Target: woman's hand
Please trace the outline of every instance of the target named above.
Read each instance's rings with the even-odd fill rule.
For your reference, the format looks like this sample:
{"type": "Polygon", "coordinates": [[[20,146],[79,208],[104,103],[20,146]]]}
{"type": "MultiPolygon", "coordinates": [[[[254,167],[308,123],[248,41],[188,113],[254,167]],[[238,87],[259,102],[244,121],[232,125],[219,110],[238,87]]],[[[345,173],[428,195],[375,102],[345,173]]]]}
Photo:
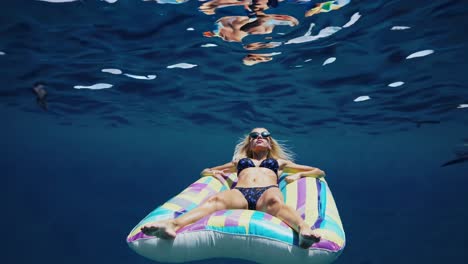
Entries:
{"type": "Polygon", "coordinates": [[[285,180],[288,184],[293,182],[301,178],[301,174],[299,173],[295,173],[290,175],[289,175],[285,177],[285,180]]]}
{"type": "Polygon", "coordinates": [[[230,174],[226,172],[229,172],[229,169],[224,169],[222,170],[211,170],[214,177],[228,177],[230,174]]]}
{"type": "Polygon", "coordinates": [[[221,178],[229,177],[230,173],[229,174],[230,170],[228,169],[217,170],[209,168],[202,171],[201,176],[212,176],[220,179],[221,178]]]}
{"type": "Polygon", "coordinates": [[[221,170],[211,170],[212,176],[219,180],[222,184],[224,182],[227,177],[229,177],[230,174],[225,172],[229,171],[229,169],[225,169],[221,170]]]}

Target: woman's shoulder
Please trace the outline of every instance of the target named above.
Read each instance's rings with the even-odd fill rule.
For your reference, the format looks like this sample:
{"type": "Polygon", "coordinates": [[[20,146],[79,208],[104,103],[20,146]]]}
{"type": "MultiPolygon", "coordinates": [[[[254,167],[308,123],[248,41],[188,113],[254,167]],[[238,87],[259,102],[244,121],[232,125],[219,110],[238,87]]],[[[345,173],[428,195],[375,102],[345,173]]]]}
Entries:
{"type": "Polygon", "coordinates": [[[291,160],[279,158],[278,157],[277,161],[280,167],[290,164],[294,163],[291,160]]]}
{"type": "Polygon", "coordinates": [[[243,160],[247,160],[250,158],[242,156],[241,157],[237,157],[237,158],[232,160],[233,164],[235,165],[239,163],[239,162],[243,160]]]}

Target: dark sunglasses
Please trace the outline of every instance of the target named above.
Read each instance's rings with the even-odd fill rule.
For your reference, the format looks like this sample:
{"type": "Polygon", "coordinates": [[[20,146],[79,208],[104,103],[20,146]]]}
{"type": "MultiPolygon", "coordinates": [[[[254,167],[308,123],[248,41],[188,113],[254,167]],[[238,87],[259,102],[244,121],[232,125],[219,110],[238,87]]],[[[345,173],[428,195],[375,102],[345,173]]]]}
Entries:
{"type": "Polygon", "coordinates": [[[257,139],[261,134],[262,138],[266,138],[270,136],[271,134],[269,132],[265,131],[260,133],[258,132],[252,132],[249,134],[250,138],[255,139],[257,139]]]}

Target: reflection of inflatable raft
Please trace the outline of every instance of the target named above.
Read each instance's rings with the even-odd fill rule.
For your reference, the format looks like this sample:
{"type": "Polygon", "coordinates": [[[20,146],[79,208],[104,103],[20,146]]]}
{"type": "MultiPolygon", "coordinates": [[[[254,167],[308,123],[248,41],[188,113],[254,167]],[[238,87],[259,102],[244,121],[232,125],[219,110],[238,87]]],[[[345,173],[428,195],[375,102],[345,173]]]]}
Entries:
{"type": "Polygon", "coordinates": [[[213,177],[202,177],[182,192],[154,210],[139,223],[126,238],[130,247],[138,253],[148,258],[161,262],[181,262],[212,258],[235,258],[244,259],[261,263],[330,263],[340,255],[345,245],[345,236],[341,221],[332,195],[324,179],[304,178],[289,184],[284,181],[285,174],[281,175],[280,186],[287,203],[298,211],[308,224],[315,227],[322,238],[320,242],[314,244],[308,250],[298,247],[298,238],[297,233],[279,219],[263,212],[248,210],[229,210],[219,211],[177,231],[177,237],[173,240],[166,240],[147,236],[141,233],[140,228],[144,225],[157,221],[176,217],[194,208],[211,196],[218,192],[228,189],[234,185],[237,178],[235,173],[221,182],[213,177]]]}

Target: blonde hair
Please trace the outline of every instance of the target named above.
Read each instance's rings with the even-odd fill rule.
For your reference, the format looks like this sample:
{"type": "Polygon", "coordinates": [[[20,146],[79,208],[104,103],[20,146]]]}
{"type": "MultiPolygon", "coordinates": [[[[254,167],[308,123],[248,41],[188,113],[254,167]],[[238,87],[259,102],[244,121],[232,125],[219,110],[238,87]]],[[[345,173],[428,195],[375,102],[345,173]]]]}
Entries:
{"type": "MultiPolygon", "coordinates": [[[[294,161],[294,153],[283,143],[281,143],[270,136],[268,140],[269,140],[271,148],[266,158],[282,159],[287,160],[294,161]]],[[[253,158],[253,153],[250,148],[250,138],[249,133],[240,138],[238,142],[235,147],[233,156],[232,160],[237,161],[243,158],[253,158]]]]}

